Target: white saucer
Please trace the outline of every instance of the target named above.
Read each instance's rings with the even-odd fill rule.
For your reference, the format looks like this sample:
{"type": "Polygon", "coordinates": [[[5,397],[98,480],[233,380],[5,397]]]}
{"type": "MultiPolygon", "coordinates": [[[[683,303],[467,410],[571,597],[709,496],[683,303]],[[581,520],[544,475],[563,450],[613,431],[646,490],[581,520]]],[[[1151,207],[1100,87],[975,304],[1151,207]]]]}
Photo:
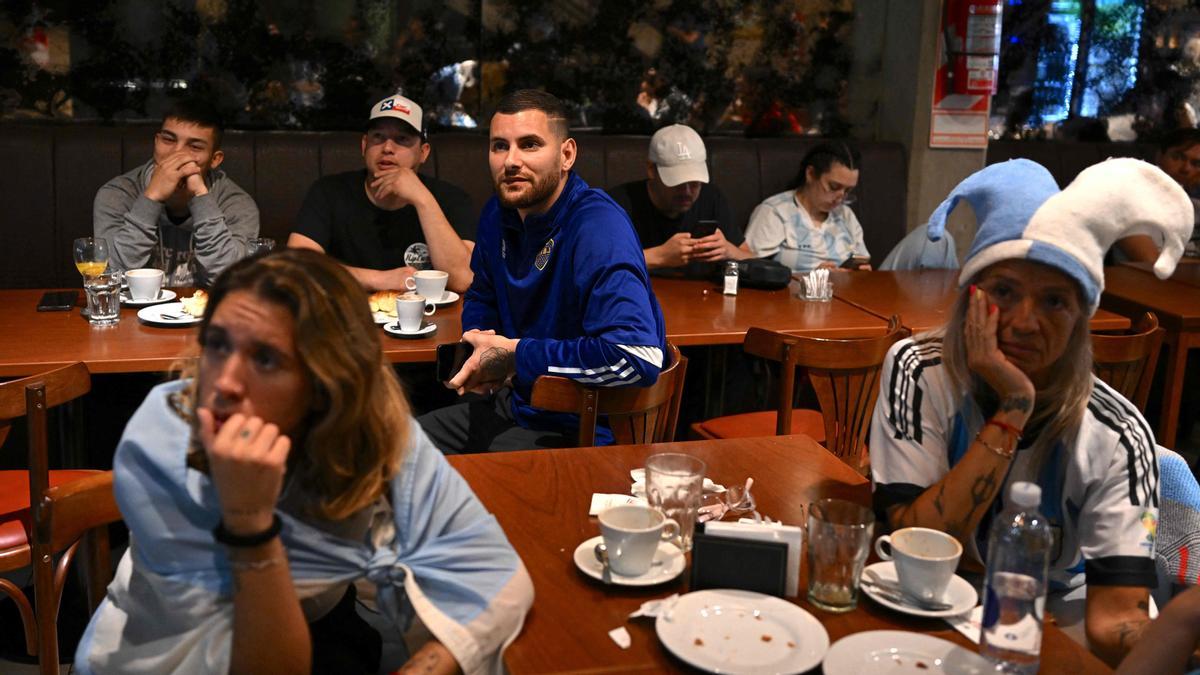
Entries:
{"type": "Polygon", "coordinates": [[[132,299],[127,293],[122,292],[120,296],[121,305],[135,307],[142,307],[165,302],[173,300],[177,297],[175,292],[167,289],[161,289],[157,298],[146,300],[141,299],[137,300],[132,299]]]}
{"type": "Polygon", "coordinates": [[[829,637],[825,629],[813,615],[795,604],[776,597],[741,590],[715,589],[694,592],[681,596],[670,609],[658,615],[655,625],[656,633],[664,646],[682,660],[696,667],[715,673],[751,673],[756,674],[801,673],[816,667],[829,650],[829,637]]]}
{"type": "MultiPolygon", "coordinates": [[[[860,585],[862,592],[869,596],[876,602],[898,612],[916,616],[938,618],[950,617],[966,613],[975,607],[978,601],[978,595],[974,587],[964,579],[955,574],[951,579],[941,601],[953,605],[950,609],[938,611],[920,609],[914,606],[897,603],[880,594],[867,584],[860,585]]],[[[894,561],[886,561],[869,565],[866,569],[872,571],[886,582],[899,583],[894,561]]]]}
{"type": "Polygon", "coordinates": [[[149,324],[161,326],[190,326],[201,322],[202,317],[196,317],[186,313],[181,302],[151,305],[138,310],[137,314],[138,318],[149,324]],[[166,318],[169,316],[173,316],[181,318],[166,318]]]}
{"type": "Polygon", "coordinates": [[[979,655],[943,639],[919,633],[903,631],[878,630],[857,633],[844,637],[834,644],[825,657],[822,668],[825,675],[861,675],[865,673],[928,675],[940,673],[952,673],[956,675],[980,675],[994,672],[992,664],[979,655]]]}
{"type": "MultiPolygon", "coordinates": [[[[660,542],[650,570],[643,575],[632,577],[612,572],[611,577],[613,585],[630,586],[648,586],[666,582],[677,578],[682,572],[686,563],[684,555],[677,546],[668,542],[660,542]]],[[[573,555],[576,566],[585,574],[598,580],[603,580],[602,566],[595,556],[594,547],[604,539],[600,536],[595,536],[581,543],[575,550],[573,555]]]]}
{"type": "Polygon", "coordinates": [[[457,293],[452,291],[446,290],[440,299],[432,301],[435,306],[442,306],[450,304],[460,299],[460,295],[457,293]]]}
{"type": "Polygon", "coordinates": [[[433,323],[426,323],[419,331],[407,332],[400,330],[398,322],[394,320],[390,323],[388,323],[383,326],[384,331],[391,335],[403,338],[417,338],[429,335],[436,331],[437,325],[433,323]]]}

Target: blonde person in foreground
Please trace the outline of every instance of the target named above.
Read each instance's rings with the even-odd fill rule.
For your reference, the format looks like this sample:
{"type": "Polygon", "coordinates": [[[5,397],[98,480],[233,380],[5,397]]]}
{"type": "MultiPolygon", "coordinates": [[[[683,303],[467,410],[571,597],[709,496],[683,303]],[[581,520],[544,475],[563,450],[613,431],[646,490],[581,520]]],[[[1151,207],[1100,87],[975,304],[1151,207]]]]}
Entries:
{"type": "Polygon", "coordinates": [[[216,279],[199,333],[200,356],[186,367],[182,379],[156,387],[129,422],[114,459],[114,490],[131,535],[131,546],[78,648],[75,667],[78,673],[234,673],[377,672],[382,668],[427,673],[501,671],[501,651],[518,633],[534,596],[529,576],[496,522],[413,420],[398,381],[382,357],[378,334],[359,285],[341,265],[317,252],[291,249],[237,263],[216,279]],[[417,617],[433,636],[405,662],[380,664],[380,635],[355,612],[356,581],[369,580],[387,637],[397,638],[417,617]]]}
{"type": "Polygon", "coordinates": [[[930,217],[929,236],[937,237],[959,199],[969,201],[980,225],[961,272],[959,297],[944,328],[896,343],[886,358],[870,435],[874,506],[892,528],[919,526],[943,530],[962,541],[965,565],[985,561],[988,532],[1012,481],[1034,481],[1042,487],[1041,508],[1055,536],[1049,563],[1050,592],[1046,606],[1064,630],[1083,641],[1106,662],[1115,665],[1137,640],[1149,621],[1149,589],[1156,585],[1155,538],[1159,508],[1158,464],[1152,431],[1135,406],[1093,376],[1088,325],[1103,292],[1103,254],[1116,239],[1136,232],[1152,236],[1164,250],[1155,272],[1169,277],[1192,230],[1191,202],[1181,188],[1157,167],[1135,159],[1112,159],[1089,168],[1062,192],[1046,168],[1025,159],[992,165],[965,179],[930,217]]]}

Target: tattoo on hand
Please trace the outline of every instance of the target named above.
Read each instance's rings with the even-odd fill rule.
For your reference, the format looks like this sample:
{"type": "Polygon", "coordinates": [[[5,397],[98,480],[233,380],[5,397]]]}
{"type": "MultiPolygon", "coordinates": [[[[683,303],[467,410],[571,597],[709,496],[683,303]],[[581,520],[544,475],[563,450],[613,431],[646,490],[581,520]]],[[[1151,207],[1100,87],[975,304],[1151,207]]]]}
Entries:
{"type": "Polygon", "coordinates": [[[499,347],[489,347],[480,357],[479,366],[480,380],[484,382],[500,382],[506,379],[515,367],[515,353],[499,347]]]}
{"type": "Polygon", "coordinates": [[[943,499],[945,491],[945,481],[941,481],[938,492],[933,501],[933,505],[940,517],[945,517],[943,499]]]}
{"type": "Polygon", "coordinates": [[[1118,641],[1119,646],[1126,650],[1132,647],[1149,623],[1149,619],[1141,619],[1143,620],[1128,621],[1122,622],[1116,626],[1118,641]]]}
{"type": "Polygon", "coordinates": [[[1011,397],[1003,399],[1000,404],[1000,412],[1007,412],[1016,411],[1026,413],[1032,410],[1032,400],[1027,397],[1021,396],[1016,397],[1011,397]]]}

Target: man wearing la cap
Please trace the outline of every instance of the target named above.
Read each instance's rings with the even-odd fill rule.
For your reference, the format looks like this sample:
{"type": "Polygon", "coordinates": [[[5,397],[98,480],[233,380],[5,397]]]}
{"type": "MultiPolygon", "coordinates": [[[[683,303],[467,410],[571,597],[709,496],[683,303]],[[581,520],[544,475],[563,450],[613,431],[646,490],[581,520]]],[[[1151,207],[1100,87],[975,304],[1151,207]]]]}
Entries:
{"type": "Polygon", "coordinates": [[[315,249],[338,259],[368,290],[404,289],[405,280],[420,269],[436,269],[449,273],[448,289],[464,292],[473,279],[469,265],[476,220],[468,195],[459,187],[417,172],[432,150],[425,136],[421,106],[402,96],[393,94],[372,106],[368,124],[360,142],[365,169],[321,177],[309,190],[288,241],[288,246],[315,249]]]}
{"type": "Polygon", "coordinates": [[[661,129],[651,138],[645,179],[626,183],[609,190],[609,194],[629,215],[638,234],[649,269],[677,268],[692,262],[713,262],[730,259],[737,260],[753,257],[750,252],[739,247],[744,241],[743,229],[734,222],[729,204],[716,186],[710,185],[705,146],[697,133],[685,125],[671,125],[661,129]],[[717,221],[717,230],[709,235],[694,239],[691,234],[699,221],[717,221]]]}

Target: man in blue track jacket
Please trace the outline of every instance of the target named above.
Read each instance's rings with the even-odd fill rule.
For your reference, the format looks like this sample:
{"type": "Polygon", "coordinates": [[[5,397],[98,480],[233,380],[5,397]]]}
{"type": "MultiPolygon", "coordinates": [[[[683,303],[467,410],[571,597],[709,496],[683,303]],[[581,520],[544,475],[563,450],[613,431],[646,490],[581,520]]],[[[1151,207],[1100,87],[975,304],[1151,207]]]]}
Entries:
{"type": "MultiPolygon", "coordinates": [[[[576,158],[576,142],[567,136],[567,118],[561,102],[549,93],[522,89],[503,98],[490,125],[489,161],[497,195],[483,208],[471,265],[475,280],[466,294],[462,316],[463,340],[475,347],[471,357],[447,385],[462,393],[483,394],[486,398],[437,410],[418,420],[436,445],[446,452],[527,449],[568,445],[577,434],[578,416],[541,411],[529,406],[533,382],[543,374],[561,375],[592,386],[648,386],[655,381],[666,359],[664,319],[652,291],[639,240],[625,211],[601,190],[593,189],[570,170],[576,158]]],[[[597,443],[612,442],[608,429],[598,428],[597,443]]]]}

